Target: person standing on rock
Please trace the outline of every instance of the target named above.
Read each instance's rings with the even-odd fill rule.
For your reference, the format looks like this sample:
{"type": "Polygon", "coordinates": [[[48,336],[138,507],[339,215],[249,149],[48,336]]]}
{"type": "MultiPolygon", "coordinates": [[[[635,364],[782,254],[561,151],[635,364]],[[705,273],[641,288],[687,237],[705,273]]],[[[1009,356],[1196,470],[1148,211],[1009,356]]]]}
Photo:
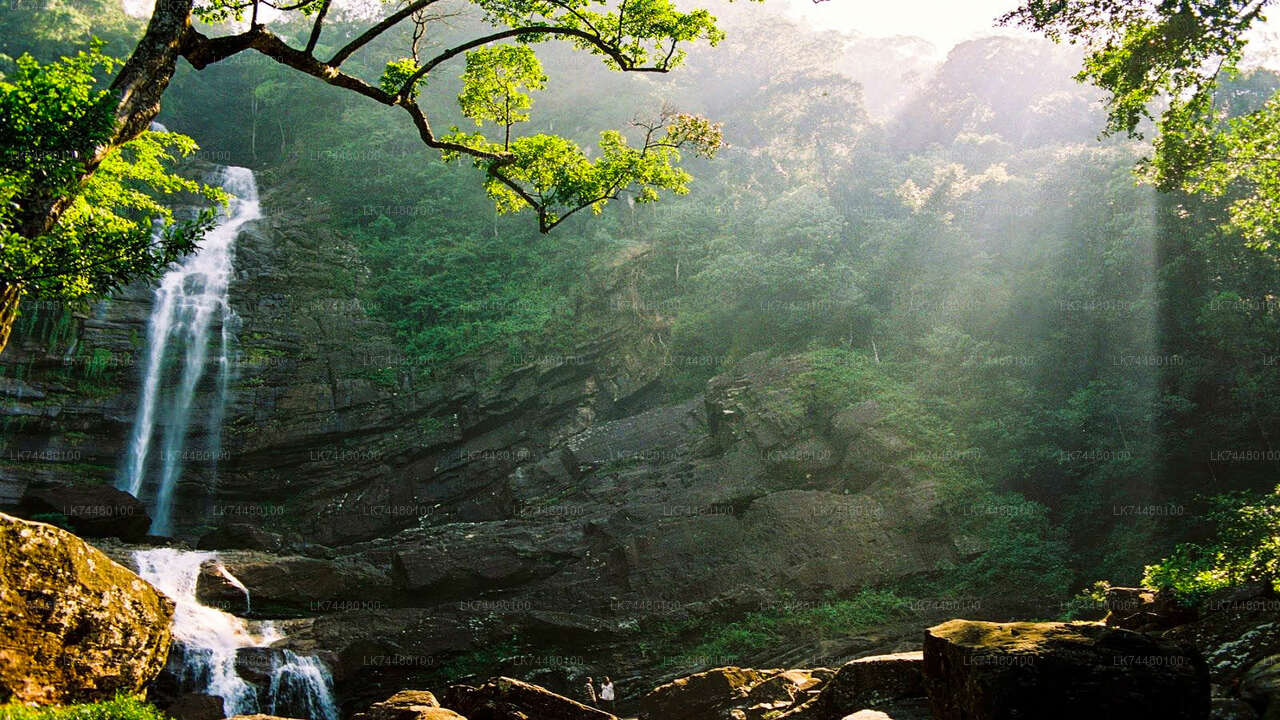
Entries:
{"type": "Polygon", "coordinates": [[[605,675],[600,690],[599,698],[603,707],[611,713],[613,713],[615,694],[614,685],[609,677],[605,675]]]}
{"type": "Polygon", "coordinates": [[[597,701],[597,698],[592,677],[587,677],[585,684],[585,703],[594,707],[597,701]]]}

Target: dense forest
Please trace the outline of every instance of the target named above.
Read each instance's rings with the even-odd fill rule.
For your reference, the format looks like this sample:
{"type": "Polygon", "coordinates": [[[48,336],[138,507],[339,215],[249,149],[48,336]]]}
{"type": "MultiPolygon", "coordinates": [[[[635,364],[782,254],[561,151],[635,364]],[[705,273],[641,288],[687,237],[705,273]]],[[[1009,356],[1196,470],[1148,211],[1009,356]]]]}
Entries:
{"type": "MultiPolygon", "coordinates": [[[[534,105],[534,122],[581,140],[666,104],[723,122],[726,147],[717,159],[695,163],[696,193],[655,205],[612,206],[602,218],[575,218],[545,237],[523,215],[497,216],[469,169],[428,157],[408,127],[384,110],[253,56],[176,77],[161,122],[198,140],[201,159],[256,168],[283,180],[355,240],[368,274],[335,268],[376,314],[394,326],[418,377],[445,376],[458,359],[482,354],[515,365],[559,352],[592,328],[593,281],[605,267],[626,263],[635,314],[669,350],[666,392],[678,400],[729,364],[753,353],[814,352],[899,386],[911,399],[902,422],[945,433],[954,456],[920,460],[1027,498],[1046,510],[1034,532],[1045,545],[1008,547],[1068,586],[1100,578],[1131,583],[1176,540],[1200,538],[1207,530],[1198,519],[1216,494],[1269,490],[1280,460],[1272,446],[1277,347],[1272,292],[1280,275],[1274,257],[1221,227],[1227,200],[1158,192],[1134,179],[1141,142],[1095,139],[1105,121],[1095,91],[1072,80],[1079,56],[1043,41],[998,37],[961,43],[934,69],[907,77],[902,101],[877,113],[868,107],[859,80],[883,81],[883,56],[876,44],[805,31],[776,8],[727,6],[719,12],[728,37],[718,48],[698,48],[679,76],[639,79],[579,65],[554,46],[543,58],[554,89],[534,105]]],[[[105,3],[6,13],[3,52],[49,61],[100,36],[108,54],[124,54],[139,24],[105,3]]],[[[1280,76],[1258,69],[1223,86],[1236,112],[1255,110],[1280,86],[1280,76]]],[[[458,87],[432,87],[427,102],[447,117],[458,87]]]]}
{"type": "MultiPolygon", "coordinates": [[[[181,63],[156,120],[199,144],[186,163],[248,166],[308,218],[349,239],[355,255],[328,268],[334,286],[391,331],[398,353],[367,369],[372,381],[400,390],[450,384],[460,374],[493,386],[518,368],[563,361],[621,314],[662,363],[648,407],[698,399],[709,381],[752,357],[800,357],[810,364],[804,412],[822,416],[870,394],[891,407],[887,422],[914,448],[906,465],[949,489],[952,515],[979,528],[985,549],[928,589],[957,597],[987,596],[1009,588],[1062,603],[1037,619],[1068,617],[1083,608],[1068,599],[1100,582],[1170,586],[1188,597],[1277,573],[1273,510],[1280,433],[1280,267],[1266,227],[1239,220],[1241,189],[1195,193],[1150,170],[1151,139],[1110,133],[1103,91],[1075,78],[1086,58],[1080,48],[1022,34],[994,34],[935,53],[925,43],[814,31],[774,4],[717,4],[722,41],[691,47],[683,68],[671,75],[618,73],[554,42],[538,48],[544,82],[526,79],[528,122],[514,125],[516,134],[551,131],[589,148],[606,127],[636,133],[660,111],[709,117],[724,139],[714,157],[684,152],[690,184],[654,202],[628,195],[566,218],[546,234],[530,212],[501,212],[471,161],[424,149],[416,128],[389,108],[303,75],[259,54],[241,54],[198,71],[181,63]]],[[[94,45],[107,57],[127,57],[144,24],[110,0],[18,2],[0,9],[0,53],[8,76],[25,53],[43,65],[94,45]]],[[[1213,94],[1225,122],[1262,110],[1280,88],[1280,73],[1256,67],[1221,76],[1213,94]]],[[[469,82],[460,63],[421,87],[421,102],[437,124],[463,137],[481,122],[459,105],[469,82]]],[[[460,3],[435,7],[443,21],[412,37],[415,48],[449,48],[478,33],[483,23],[460,3]]],[[[64,312],[83,312],[83,298],[22,308],[15,333],[36,333],[64,312]]],[[[363,17],[336,17],[317,48],[326,55],[362,27],[363,17]]],[[[412,26],[373,39],[368,58],[403,54],[412,26]]],[[[270,23],[282,38],[307,38],[313,20],[300,17],[270,23]]],[[[356,55],[346,71],[376,78],[384,69],[356,55]]],[[[1133,121],[1147,135],[1172,128],[1166,119],[1133,121]]]]}

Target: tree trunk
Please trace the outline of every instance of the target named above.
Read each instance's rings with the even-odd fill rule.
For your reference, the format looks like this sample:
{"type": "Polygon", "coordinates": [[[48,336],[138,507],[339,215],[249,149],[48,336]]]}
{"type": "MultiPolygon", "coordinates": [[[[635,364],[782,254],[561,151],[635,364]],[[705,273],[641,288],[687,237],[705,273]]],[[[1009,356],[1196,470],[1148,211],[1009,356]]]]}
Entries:
{"type": "MultiPolygon", "coordinates": [[[[81,149],[87,160],[81,183],[85,182],[109,153],[146,130],[159,111],[161,97],[169,85],[190,26],[190,17],[194,0],[156,0],[154,10],[144,34],[112,84],[110,89],[119,96],[114,132],[107,142],[98,147],[81,149]]],[[[19,210],[15,224],[18,233],[30,240],[50,232],[73,198],[41,195],[18,199],[19,210]]],[[[0,281],[0,354],[6,346],[17,312],[21,291],[19,286],[0,281]]]]}
{"type": "MultiPolygon", "coordinates": [[[[119,96],[114,132],[107,142],[95,148],[82,148],[87,159],[82,181],[88,179],[110,152],[142,133],[159,112],[161,98],[171,79],[187,33],[190,29],[190,17],[194,0],[156,0],[153,13],[143,36],[111,85],[111,90],[119,96]]],[[[34,238],[49,232],[70,203],[71,197],[37,197],[22,199],[17,225],[20,234],[28,238],[34,238]]]]}
{"type": "Polygon", "coordinates": [[[20,286],[0,282],[0,353],[2,353],[8,342],[12,329],[17,317],[17,312],[21,296],[20,286]]]}

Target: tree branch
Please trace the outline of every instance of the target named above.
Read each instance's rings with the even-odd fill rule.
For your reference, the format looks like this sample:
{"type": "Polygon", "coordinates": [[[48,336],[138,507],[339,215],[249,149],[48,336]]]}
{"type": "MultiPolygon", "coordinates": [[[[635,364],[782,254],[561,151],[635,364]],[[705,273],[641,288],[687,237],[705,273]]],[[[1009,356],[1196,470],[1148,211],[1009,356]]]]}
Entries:
{"type": "Polygon", "coordinates": [[[584,40],[593,45],[617,63],[622,70],[630,72],[652,72],[665,73],[669,71],[669,67],[659,66],[638,66],[615,46],[596,34],[577,29],[548,25],[530,25],[505,30],[480,37],[446,50],[422,65],[414,74],[409,77],[397,93],[400,96],[406,96],[412,87],[438,65],[469,50],[495,41],[529,35],[546,35],[574,37],[584,40]]]}
{"type": "Polygon", "coordinates": [[[322,28],[322,24],[330,6],[332,0],[324,0],[318,12],[307,44],[305,49],[305,53],[312,54],[319,40],[322,28]]]}
{"type": "MultiPolygon", "coordinates": [[[[430,148],[470,156],[482,160],[488,176],[506,186],[538,214],[540,232],[546,233],[572,215],[603,200],[615,199],[620,189],[615,181],[604,195],[573,207],[552,220],[545,199],[536,196],[502,171],[516,159],[507,151],[496,152],[437,138],[423,109],[410,95],[411,88],[437,66],[467,51],[495,41],[531,35],[559,36],[579,39],[593,46],[616,63],[624,72],[665,72],[676,43],[659,66],[639,66],[617,46],[597,34],[576,28],[547,25],[533,25],[511,28],[480,37],[446,50],[426,62],[393,94],[339,70],[339,63],[379,35],[437,0],[417,0],[376,25],[342,48],[329,63],[318,60],[312,53],[317,42],[323,19],[331,0],[324,1],[305,50],[295,48],[262,26],[254,26],[240,34],[210,38],[191,28],[187,29],[182,41],[182,54],[198,70],[250,48],[287,66],[335,86],[350,90],[385,105],[401,107],[409,114],[423,143],[430,148]]],[[[652,127],[646,136],[644,152],[651,148],[652,127]]]]}
{"type": "Polygon", "coordinates": [[[328,65],[339,66],[359,49],[416,12],[432,4],[435,0],[416,0],[372,27],[340,49],[329,61],[328,65]]]}

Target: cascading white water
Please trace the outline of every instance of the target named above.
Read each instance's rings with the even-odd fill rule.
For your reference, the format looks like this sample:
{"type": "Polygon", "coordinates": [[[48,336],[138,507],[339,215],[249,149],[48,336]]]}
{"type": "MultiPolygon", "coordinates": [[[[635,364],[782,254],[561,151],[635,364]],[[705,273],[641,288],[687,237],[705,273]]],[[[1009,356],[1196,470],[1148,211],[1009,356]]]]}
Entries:
{"type": "Polygon", "coordinates": [[[214,319],[219,319],[218,373],[207,419],[209,460],[215,463],[221,451],[220,436],[232,371],[230,355],[235,315],[228,301],[228,289],[232,271],[235,240],[244,224],[261,216],[254,173],[244,167],[227,167],[221,185],[233,198],[217,225],[205,235],[198,250],[178,263],[163,276],[157,289],[148,327],[147,352],[142,388],[125,462],[116,486],[140,498],[149,493],[153,534],[166,535],[172,532],[172,498],[183,467],[184,451],[197,389],[205,373],[214,319]],[[162,449],[158,458],[153,458],[152,442],[158,433],[162,449]],[[158,474],[148,483],[148,468],[154,465],[158,474]],[[180,353],[182,359],[171,368],[169,358],[180,353]]]}
{"type": "Polygon", "coordinates": [[[181,643],[182,658],[180,680],[204,693],[221,697],[226,715],[257,712],[258,704],[254,687],[238,676],[235,667],[236,653],[241,648],[264,646],[279,639],[272,627],[265,628],[267,635],[255,635],[243,619],[199,603],[196,597],[196,587],[202,563],[217,557],[213,552],[190,552],[167,548],[136,551],[134,556],[141,576],[174,601],[175,609],[172,631],[175,641],[181,643]]]}
{"type": "MultiPolygon", "coordinates": [[[[253,623],[220,610],[202,605],[195,594],[202,564],[217,558],[216,553],[161,548],[134,552],[134,558],[140,575],[171,598],[176,603],[172,630],[179,659],[176,670],[184,690],[221,697],[225,716],[259,713],[265,704],[267,711],[310,720],[338,720],[338,713],[332,690],[332,679],[323,662],[312,656],[301,656],[284,649],[273,663],[264,702],[259,702],[258,688],[240,677],[236,669],[236,653],[243,648],[266,647],[285,638],[271,623],[253,623]]],[[[234,577],[222,566],[219,571],[230,578],[234,577]]],[[[245,587],[235,579],[236,587],[245,587]]]]}
{"type": "Polygon", "coordinates": [[[338,712],[332,696],[332,680],[326,665],[315,656],[300,656],[288,650],[282,652],[283,661],[276,664],[270,676],[268,712],[273,715],[284,715],[299,714],[312,720],[338,720],[338,712]]]}

